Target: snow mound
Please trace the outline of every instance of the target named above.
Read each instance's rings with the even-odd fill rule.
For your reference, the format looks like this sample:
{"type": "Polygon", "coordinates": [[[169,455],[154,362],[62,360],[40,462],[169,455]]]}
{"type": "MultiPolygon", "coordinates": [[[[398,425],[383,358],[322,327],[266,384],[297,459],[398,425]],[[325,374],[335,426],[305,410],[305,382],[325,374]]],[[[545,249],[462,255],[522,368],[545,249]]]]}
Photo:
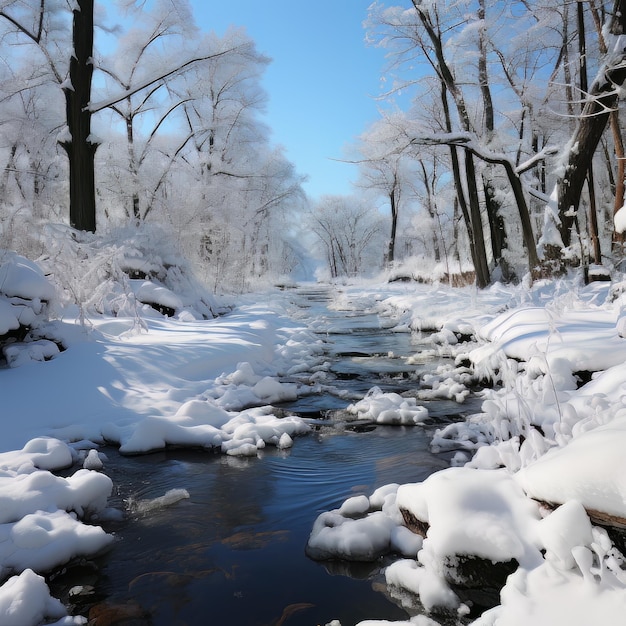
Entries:
{"type": "Polygon", "coordinates": [[[39,361],[48,360],[60,352],[58,346],[51,341],[32,336],[32,332],[48,321],[48,304],[55,296],[55,289],[48,281],[41,270],[36,264],[13,252],[0,251],[0,345],[4,357],[10,367],[16,367],[32,360],[39,361]]]}
{"type": "Polygon", "coordinates": [[[504,562],[514,559],[523,564],[531,564],[537,561],[538,555],[534,527],[534,523],[540,518],[538,505],[527,498],[523,491],[506,470],[483,470],[463,468],[448,468],[432,475],[421,483],[401,485],[398,490],[397,505],[401,511],[407,511],[412,517],[430,526],[424,544],[432,556],[440,560],[451,556],[470,555],[496,562],[504,562]]]}
{"type": "Polygon", "coordinates": [[[391,552],[407,556],[415,556],[422,545],[422,539],[399,524],[401,520],[396,504],[396,495],[397,485],[393,484],[382,487],[374,492],[369,498],[365,495],[355,496],[346,500],[339,509],[323,513],[315,521],[305,549],[309,557],[318,560],[341,559],[355,561],[374,561],[383,555],[391,552]]]}
{"type": "Polygon", "coordinates": [[[13,524],[0,524],[0,562],[2,566],[0,572],[3,578],[10,572],[16,572],[27,568],[40,572],[47,572],[65,563],[78,556],[95,554],[107,547],[113,540],[113,536],[109,535],[100,527],[83,524],[68,513],[59,510],[51,513],[40,511],[26,515],[13,524]]]}
{"type": "Polygon", "coordinates": [[[253,408],[240,413],[224,411],[212,401],[195,400],[183,404],[174,417],[149,417],[142,420],[132,429],[132,433],[123,440],[120,451],[126,454],[143,453],[175,445],[222,449],[223,453],[233,456],[254,456],[267,445],[272,445],[280,449],[290,448],[294,437],[306,434],[310,431],[310,427],[302,418],[295,416],[277,417],[268,411],[268,407],[253,408]]]}
{"type": "Polygon", "coordinates": [[[13,252],[4,251],[0,252],[0,294],[10,298],[14,297],[24,300],[47,302],[53,299],[55,295],[54,287],[50,284],[37,264],[13,252]]]}
{"type": "Polygon", "coordinates": [[[415,398],[405,398],[396,393],[385,393],[378,387],[373,387],[360,402],[349,405],[346,409],[347,412],[358,416],[359,419],[370,419],[379,424],[390,424],[415,425],[423,423],[428,417],[428,411],[425,407],[418,405],[415,398]]]}
{"type": "Polygon", "coordinates": [[[20,574],[9,579],[0,589],[0,622],[5,626],[37,626],[52,619],[58,620],[66,615],[66,611],[61,602],[51,597],[46,583],[43,577],[38,575],[30,569],[27,569],[20,574]]]}
{"type": "Polygon", "coordinates": [[[101,511],[106,507],[107,499],[112,490],[112,482],[109,477],[94,471],[80,469],[68,478],[56,476],[49,472],[41,470],[26,474],[3,472],[0,476],[0,523],[13,522],[36,510],[48,510],[52,507],[68,511],[74,511],[79,515],[101,511]]]}
{"type": "Polygon", "coordinates": [[[531,497],[547,502],[561,504],[573,499],[580,501],[589,510],[599,511],[626,519],[626,460],[624,453],[626,442],[626,417],[622,416],[606,425],[598,427],[573,438],[565,447],[551,450],[516,474],[516,480],[531,497]]]}

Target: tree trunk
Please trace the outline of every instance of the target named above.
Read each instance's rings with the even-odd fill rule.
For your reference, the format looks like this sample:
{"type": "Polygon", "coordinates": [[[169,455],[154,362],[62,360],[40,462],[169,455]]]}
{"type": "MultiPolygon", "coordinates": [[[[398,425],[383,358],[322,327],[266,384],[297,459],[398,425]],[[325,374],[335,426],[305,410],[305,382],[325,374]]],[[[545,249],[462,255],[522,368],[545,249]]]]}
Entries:
{"type": "Polygon", "coordinates": [[[466,182],[468,190],[471,225],[475,247],[476,257],[475,261],[476,283],[479,288],[484,288],[488,286],[490,282],[490,274],[488,265],[482,220],[480,212],[480,207],[473,153],[467,148],[464,153],[466,182]]]}
{"type": "Polygon", "coordinates": [[[532,223],[522,184],[519,176],[515,171],[511,163],[505,160],[504,165],[511,187],[513,191],[521,221],[524,244],[527,250],[530,271],[534,270],[539,264],[532,223]]]}
{"type": "MultiPolygon", "coordinates": [[[[470,243],[470,250],[476,274],[476,283],[479,288],[486,288],[490,282],[490,274],[486,256],[486,252],[473,157],[470,151],[466,149],[464,154],[465,160],[465,175],[468,195],[466,200],[463,191],[459,164],[454,160],[459,158],[456,150],[451,146],[451,153],[457,196],[467,226],[470,243]]],[[[433,46],[437,60],[436,68],[442,85],[442,97],[447,132],[451,132],[452,126],[446,93],[450,93],[455,102],[460,121],[461,127],[468,132],[472,130],[471,119],[462,94],[452,72],[445,59],[443,42],[439,33],[426,13],[422,11],[419,0],[413,0],[413,4],[433,46]]]]}
{"type": "Polygon", "coordinates": [[[74,53],[71,57],[69,74],[70,84],[65,84],[63,88],[66,104],[66,113],[69,138],[61,143],[67,154],[69,161],[70,195],[70,225],[79,230],[96,232],[95,188],[94,161],[97,144],[91,137],[91,113],[88,107],[90,101],[93,70],[93,38],[94,34],[93,19],[94,0],[76,0],[76,5],[73,11],[73,35],[74,53]]]}
{"type": "Polygon", "coordinates": [[[387,260],[389,264],[393,263],[395,259],[395,247],[397,231],[398,211],[395,189],[389,195],[390,199],[391,219],[391,230],[388,248],[388,256],[387,260]]]}
{"type": "Polygon", "coordinates": [[[483,185],[483,193],[485,200],[490,231],[491,247],[493,258],[496,265],[499,265],[501,260],[503,251],[506,245],[506,233],[504,225],[504,221],[499,211],[500,205],[495,199],[495,191],[490,179],[483,175],[482,179],[483,185]]]}
{"type": "MultiPolygon", "coordinates": [[[[626,80],[626,49],[621,49],[613,52],[591,87],[576,130],[570,142],[567,164],[564,175],[557,183],[557,203],[560,222],[560,233],[563,244],[567,248],[571,243],[571,231],[583,188],[594,154],[612,111],[617,107],[619,96],[619,88],[626,80]]],[[[616,0],[613,14],[617,16],[612,25],[613,32],[621,34],[626,13],[626,0],[616,0]]]]}
{"type": "MultiPolygon", "coordinates": [[[[626,156],[619,121],[619,112],[616,110],[612,112],[610,119],[617,161],[617,168],[615,184],[615,198],[613,210],[613,217],[624,204],[625,200],[626,156]]],[[[625,238],[623,233],[617,233],[613,227],[613,241],[612,246],[614,250],[618,244],[623,244],[625,238]]]]}
{"type": "MultiPolygon", "coordinates": [[[[593,164],[590,162],[587,174],[587,182],[589,198],[589,215],[588,224],[589,234],[592,244],[595,264],[601,264],[601,250],[598,232],[597,207],[593,170],[593,164]]],[[[580,78],[580,87],[581,93],[586,94],[588,90],[587,63],[585,21],[582,2],[577,2],[577,9],[578,38],[579,48],[580,78]]]]}

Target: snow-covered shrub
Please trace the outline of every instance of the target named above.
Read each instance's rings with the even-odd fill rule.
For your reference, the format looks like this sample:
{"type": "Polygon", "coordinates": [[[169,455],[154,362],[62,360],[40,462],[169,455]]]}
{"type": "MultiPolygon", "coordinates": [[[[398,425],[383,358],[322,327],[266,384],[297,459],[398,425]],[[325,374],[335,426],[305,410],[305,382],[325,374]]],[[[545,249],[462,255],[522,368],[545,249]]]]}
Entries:
{"type": "Polygon", "coordinates": [[[60,225],[49,226],[45,234],[48,252],[42,262],[60,288],[62,305],[77,305],[80,317],[90,312],[105,314],[142,317],[155,311],[170,316],[176,316],[182,319],[211,319],[220,312],[220,304],[196,279],[187,260],[179,253],[173,240],[160,228],[145,224],[138,227],[127,227],[111,231],[103,235],[76,231],[60,225]]]}

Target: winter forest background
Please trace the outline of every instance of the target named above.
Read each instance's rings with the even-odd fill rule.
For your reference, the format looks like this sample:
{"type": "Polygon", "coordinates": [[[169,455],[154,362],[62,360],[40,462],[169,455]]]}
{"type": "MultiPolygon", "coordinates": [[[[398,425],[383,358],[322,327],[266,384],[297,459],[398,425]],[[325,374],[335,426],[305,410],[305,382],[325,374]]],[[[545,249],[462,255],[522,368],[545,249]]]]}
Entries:
{"type": "Polygon", "coordinates": [[[623,104],[618,97],[626,75],[623,33],[625,12],[620,0],[505,2],[437,0],[371,4],[364,22],[364,38],[387,53],[386,92],[380,94],[380,117],[347,148],[348,160],[358,163],[360,173],[352,195],[308,199],[302,190],[303,174],[295,170],[262,121],[266,95],[260,79],[269,62],[242,28],[233,27],[222,36],[197,29],[187,0],[120,1],[105,7],[92,0],[4,0],[0,6],[2,42],[0,126],[0,247],[43,261],[60,276],[81,261],[82,279],[63,286],[77,302],[96,299],[99,285],[124,270],[141,277],[151,274],[150,256],[180,252],[211,291],[240,291],[288,276],[333,278],[389,271],[393,277],[474,281],[479,285],[563,272],[567,267],[610,265],[621,260],[623,220],[614,216],[624,204],[623,104]],[[128,267],[128,249],[134,249],[143,266],[128,267]],[[116,251],[124,248],[125,268],[116,251]]]}

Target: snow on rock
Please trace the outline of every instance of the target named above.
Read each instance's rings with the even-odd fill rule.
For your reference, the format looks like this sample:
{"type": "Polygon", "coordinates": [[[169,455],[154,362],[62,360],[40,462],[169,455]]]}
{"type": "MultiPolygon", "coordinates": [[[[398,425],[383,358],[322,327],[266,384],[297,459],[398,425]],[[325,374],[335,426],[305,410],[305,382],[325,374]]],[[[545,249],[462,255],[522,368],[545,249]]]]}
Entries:
{"type": "Polygon", "coordinates": [[[520,563],[530,565],[537,562],[540,557],[537,550],[534,523],[540,518],[537,504],[528,499],[507,470],[483,470],[464,468],[448,468],[432,475],[421,483],[401,485],[397,493],[397,505],[400,511],[407,511],[412,517],[429,526],[424,548],[434,558],[441,560],[451,556],[470,555],[496,562],[505,562],[514,559],[520,563]]]}
{"type": "MultiPolygon", "coordinates": [[[[54,287],[50,284],[39,267],[34,263],[23,257],[12,252],[0,251],[0,337],[22,328],[22,336],[29,329],[38,327],[47,321],[46,304],[55,297],[54,287]]],[[[38,344],[23,348],[24,344],[18,343],[1,346],[4,356],[10,366],[14,367],[30,360],[43,360],[55,356],[58,351],[57,346],[51,342],[41,340],[38,344]]]]}
{"type": "Polygon", "coordinates": [[[101,527],[83,524],[67,512],[58,510],[54,512],[40,511],[26,515],[14,523],[0,525],[0,573],[3,579],[8,573],[22,571],[25,567],[40,572],[47,572],[81,555],[91,555],[99,552],[111,544],[113,536],[106,533],[101,527]]]}
{"type": "Polygon", "coordinates": [[[54,287],[50,284],[37,264],[19,255],[12,252],[3,251],[0,255],[0,294],[9,297],[15,297],[35,301],[50,301],[55,295],[54,287]]]}
{"type": "Polygon", "coordinates": [[[29,473],[36,469],[47,470],[54,470],[63,469],[71,466],[73,462],[73,456],[71,448],[64,442],[58,439],[49,437],[38,437],[29,441],[22,450],[0,453],[0,472],[29,473]]]}
{"type": "Polygon", "coordinates": [[[24,474],[17,474],[13,472],[0,472],[0,523],[15,522],[27,514],[40,510],[61,509],[67,511],[74,511],[81,516],[87,513],[96,513],[106,508],[107,499],[112,490],[112,480],[99,472],[82,469],[67,478],[56,476],[47,471],[39,470],[24,474]]]}
{"type": "Polygon", "coordinates": [[[388,585],[408,591],[418,597],[427,611],[446,609],[455,611],[460,609],[462,605],[458,597],[450,587],[441,574],[431,568],[428,569],[420,565],[415,560],[405,559],[394,562],[385,570],[385,578],[388,585]]]}
{"type": "Polygon", "coordinates": [[[395,523],[380,510],[362,518],[352,519],[335,512],[322,513],[315,521],[307,545],[307,554],[312,558],[317,560],[336,559],[345,559],[355,561],[374,561],[390,550],[391,533],[395,523]]]}
{"type": "Polygon", "coordinates": [[[3,353],[9,367],[18,367],[26,364],[32,361],[46,361],[54,357],[60,353],[58,345],[52,341],[45,339],[41,339],[33,341],[13,343],[3,348],[3,353]]]}
{"type": "Polygon", "coordinates": [[[98,451],[95,449],[91,449],[88,453],[83,463],[83,468],[89,470],[101,470],[103,467],[103,462],[99,455],[98,451]]]}
{"type": "Polygon", "coordinates": [[[221,450],[231,455],[240,454],[247,457],[256,453],[258,449],[262,449],[267,445],[273,445],[280,449],[291,448],[293,437],[307,434],[311,429],[302,418],[295,416],[290,416],[279,418],[268,412],[266,408],[261,407],[242,412],[233,418],[223,427],[224,437],[221,450]]]}
{"type": "Polygon", "coordinates": [[[347,406],[346,411],[352,414],[357,415],[359,419],[370,419],[380,424],[391,424],[414,425],[422,423],[428,418],[428,411],[425,407],[418,405],[416,399],[411,397],[405,398],[396,393],[384,393],[377,387],[372,387],[361,401],[347,406]]]}
{"type": "Polygon", "coordinates": [[[37,626],[52,619],[58,620],[66,616],[66,611],[61,602],[51,597],[44,578],[29,569],[26,569],[18,575],[11,578],[0,587],[0,623],[4,626],[37,626]]]}
{"type": "Polygon", "coordinates": [[[129,282],[136,297],[140,302],[151,305],[162,307],[176,311],[180,310],[183,306],[182,299],[169,289],[152,281],[132,279],[129,282]]]}
{"type": "Polygon", "coordinates": [[[362,495],[348,498],[339,509],[320,514],[314,523],[306,548],[307,555],[316,560],[341,559],[356,561],[373,561],[383,555],[391,552],[405,556],[415,556],[422,544],[422,538],[400,525],[402,519],[396,505],[396,491],[399,485],[391,484],[379,488],[369,497],[362,495]]]}
{"type": "Polygon", "coordinates": [[[516,474],[516,480],[531,497],[548,502],[561,504],[570,500],[577,500],[590,510],[599,511],[626,519],[626,459],[624,452],[626,445],[626,415],[573,438],[565,447],[551,450],[516,474]]]}
{"type": "Polygon", "coordinates": [[[221,375],[216,380],[220,385],[212,391],[212,395],[218,404],[225,409],[233,411],[240,410],[248,406],[293,401],[298,397],[298,389],[295,383],[284,383],[271,376],[262,376],[256,373],[252,365],[248,362],[242,362],[237,364],[236,370],[228,375],[221,375]]]}
{"type": "Polygon", "coordinates": [[[283,383],[272,377],[267,376],[263,378],[253,386],[253,393],[262,401],[266,403],[271,403],[291,401],[297,399],[297,389],[295,384],[283,383]]]}

